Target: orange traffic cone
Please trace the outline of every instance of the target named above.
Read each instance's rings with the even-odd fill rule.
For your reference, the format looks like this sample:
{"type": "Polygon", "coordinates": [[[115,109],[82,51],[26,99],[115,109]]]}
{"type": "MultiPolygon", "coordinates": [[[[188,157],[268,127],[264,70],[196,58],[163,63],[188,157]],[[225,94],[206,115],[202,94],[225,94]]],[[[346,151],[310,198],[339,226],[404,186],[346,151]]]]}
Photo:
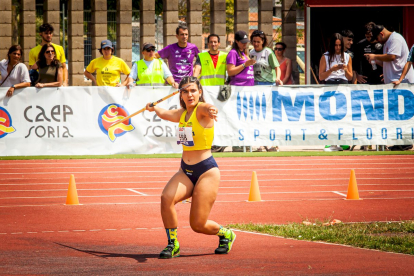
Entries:
{"type": "Polygon", "coordinates": [[[255,171],[253,171],[252,174],[251,186],[250,187],[249,197],[248,201],[261,201],[261,197],[259,188],[257,176],[255,171]]]}
{"type": "Polygon", "coordinates": [[[355,174],[355,172],[352,168],[351,172],[348,189],[347,195],[346,199],[353,200],[358,200],[360,199],[359,196],[357,184],[355,174]]]}
{"type": "Polygon", "coordinates": [[[79,203],[76,186],[75,179],[73,174],[71,174],[69,184],[67,196],[66,203],[66,205],[79,205],[79,203]]]}

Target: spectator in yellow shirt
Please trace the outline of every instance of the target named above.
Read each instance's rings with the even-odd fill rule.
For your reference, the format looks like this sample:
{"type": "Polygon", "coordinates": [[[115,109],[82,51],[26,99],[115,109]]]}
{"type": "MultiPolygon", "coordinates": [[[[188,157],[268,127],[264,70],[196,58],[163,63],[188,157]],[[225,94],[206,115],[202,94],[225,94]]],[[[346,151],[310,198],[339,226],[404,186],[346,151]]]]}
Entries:
{"type": "Polygon", "coordinates": [[[38,68],[36,63],[39,59],[39,54],[43,45],[47,44],[51,44],[55,48],[55,52],[56,58],[62,65],[63,73],[63,86],[68,86],[68,72],[66,64],[66,60],[64,50],[62,46],[52,43],[52,39],[54,30],[53,26],[47,23],[45,23],[39,27],[39,33],[42,39],[41,44],[31,49],[29,53],[29,68],[32,69],[37,70],[38,68]]]}
{"type": "Polygon", "coordinates": [[[131,70],[125,62],[125,61],[119,58],[112,55],[114,51],[112,43],[110,40],[103,40],[101,43],[101,49],[98,50],[103,56],[92,60],[85,70],[84,74],[87,78],[91,80],[94,86],[109,86],[116,87],[125,86],[128,81],[127,77],[124,82],[121,83],[121,73],[122,73],[128,76],[131,70]],[[92,75],[96,70],[96,78],[92,75]]]}

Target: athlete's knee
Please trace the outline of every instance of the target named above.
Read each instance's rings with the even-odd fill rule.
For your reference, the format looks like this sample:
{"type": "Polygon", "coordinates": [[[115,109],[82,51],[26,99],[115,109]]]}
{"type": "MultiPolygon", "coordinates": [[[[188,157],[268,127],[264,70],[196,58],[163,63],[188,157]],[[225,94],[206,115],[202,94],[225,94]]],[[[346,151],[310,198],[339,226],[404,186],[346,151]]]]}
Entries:
{"type": "Polygon", "coordinates": [[[193,231],[197,233],[203,233],[205,229],[205,223],[200,222],[190,221],[190,225],[193,231]]]}
{"type": "Polygon", "coordinates": [[[167,193],[162,193],[161,196],[161,206],[166,206],[164,207],[174,205],[174,196],[172,196],[167,193]]]}

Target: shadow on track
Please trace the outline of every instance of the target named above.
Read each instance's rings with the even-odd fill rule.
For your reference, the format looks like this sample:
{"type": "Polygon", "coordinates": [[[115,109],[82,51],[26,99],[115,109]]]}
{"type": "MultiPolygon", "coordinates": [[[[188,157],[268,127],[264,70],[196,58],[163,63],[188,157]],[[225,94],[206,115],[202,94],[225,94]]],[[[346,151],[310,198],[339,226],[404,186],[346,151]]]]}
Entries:
{"type": "MultiPolygon", "coordinates": [[[[88,254],[98,257],[103,258],[120,258],[118,257],[129,258],[134,259],[140,263],[143,263],[147,261],[147,259],[159,259],[159,254],[125,254],[115,253],[96,251],[88,250],[84,250],[73,247],[55,242],[57,245],[88,254]]],[[[179,258],[192,257],[214,255],[214,253],[211,253],[207,254],[202,254],[184,255],[180,255],[179,258]]]]}

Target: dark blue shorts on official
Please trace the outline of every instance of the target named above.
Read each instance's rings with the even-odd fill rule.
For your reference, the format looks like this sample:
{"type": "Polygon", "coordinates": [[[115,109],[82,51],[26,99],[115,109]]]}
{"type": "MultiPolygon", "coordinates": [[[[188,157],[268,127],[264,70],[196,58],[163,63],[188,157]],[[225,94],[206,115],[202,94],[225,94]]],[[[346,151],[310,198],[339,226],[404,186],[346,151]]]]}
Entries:
{"type": "Polygon", "coordinates": [[[190,165],[186,164],[182,159],[181,162],[181,168],[191,181],[192,181],[193,185],[195,185],[202,174],[211,169],[217,167],[218,169],[218,165],[212,155],[210,157],[198,163],[193,165],[190,165]]]}

